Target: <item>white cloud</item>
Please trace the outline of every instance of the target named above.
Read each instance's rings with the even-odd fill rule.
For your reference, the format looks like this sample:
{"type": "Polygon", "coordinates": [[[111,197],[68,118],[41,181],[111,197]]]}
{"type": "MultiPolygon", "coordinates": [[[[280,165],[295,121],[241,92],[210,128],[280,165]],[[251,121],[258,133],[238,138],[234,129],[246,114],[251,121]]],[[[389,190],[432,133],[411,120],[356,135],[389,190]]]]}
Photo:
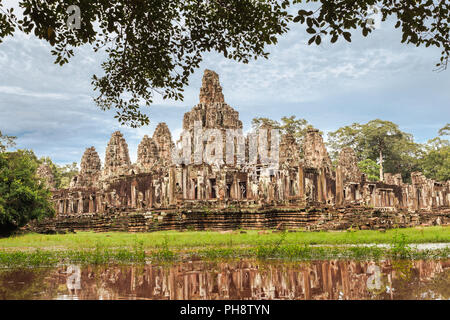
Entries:
{"type": "Polygon", "coordinates": [[[54,93],[42,93],[29,91],[19,87],[11,86],[0,86],[0,94],[4,94],[17,95],[36,98],[55,99],[68,99],[70,98],[62,94],[54,93]]]}

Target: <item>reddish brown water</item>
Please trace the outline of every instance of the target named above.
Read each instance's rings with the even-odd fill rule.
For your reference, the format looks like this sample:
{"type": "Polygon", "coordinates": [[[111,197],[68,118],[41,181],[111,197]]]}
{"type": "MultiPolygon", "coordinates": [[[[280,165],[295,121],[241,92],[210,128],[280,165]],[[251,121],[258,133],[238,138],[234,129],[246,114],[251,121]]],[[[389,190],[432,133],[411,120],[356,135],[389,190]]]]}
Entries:
{"type": "Polygon", "coordinates": [[[45,268],[13,270],[9,269],[0,271],[0,299],[337,299],[450,299],[450,258],[449,260],[364,262],[335,260],[294,263],[246,261],[216,262],[195,261],[178,263],[167,266],[156,265],[134,266],[63,266],[55,268],[45,268]]]}

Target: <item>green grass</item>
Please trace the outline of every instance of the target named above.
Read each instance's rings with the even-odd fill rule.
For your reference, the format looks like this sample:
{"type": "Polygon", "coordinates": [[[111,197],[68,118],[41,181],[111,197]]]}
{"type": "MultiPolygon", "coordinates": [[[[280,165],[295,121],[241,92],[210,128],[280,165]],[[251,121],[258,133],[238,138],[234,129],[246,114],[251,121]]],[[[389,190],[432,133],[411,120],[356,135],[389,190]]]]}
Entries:
{"type": "Polygon", "coordinates": [[[179,232],[173,231],[149,233],[105,233],[81,232],[76,234],[52,235],[29,234],[0,239],[0,266],[7,267],[55,265],[61,263],[106,264],[111,263],[144,263],[148,261],[172,261],[188,258],[214,259],[243,258],[296,260],[331,259],[366,259],[395,258],[408,259],[431,258],[449,258],[450,249],[432,250],[414,250],[414,244],[433,242],[450,242],[450,227],[439,227],[417,228],[389,230],[385,232],[371,231],[331,232],[288,232],[260,234],[256,231],[249,231],[245,233],[193,232],[179,232]],[[383,244],[391,245],[386,248],[371,246],[344,247],[335,245],[356,244],[383,244]]]}
{"type": "MultiPolygon", "coordinates": [[[[0,238],[0,249],[44,249],[48,250],[69,249],[77,250],[85,248],[90,249],[100,246],[111,248],[133,248],[137,242],[146,250],[167,247],[176,249],[233,246],[242,246],[275,245],[280,241],[281,233],[258,234],[258,231],[251,230],[244,233],[225,234],[211,231],[189,231],[185,232],[167,231],[148,233],[138,233],[110,232],[106,233],[80,232],[76,234],[54,235],[28,234],[4,238],[0,238]]],[[[450,226],[437,226],[437,227],[393,229],[383,232],[368,230],[333,232],[288,232],[284,234],[283,244],[324,244],[370,244],[391,243],[393,238],[399,235],[404,235],[409,243],[427,243],[450,242],[450,226]]]]}

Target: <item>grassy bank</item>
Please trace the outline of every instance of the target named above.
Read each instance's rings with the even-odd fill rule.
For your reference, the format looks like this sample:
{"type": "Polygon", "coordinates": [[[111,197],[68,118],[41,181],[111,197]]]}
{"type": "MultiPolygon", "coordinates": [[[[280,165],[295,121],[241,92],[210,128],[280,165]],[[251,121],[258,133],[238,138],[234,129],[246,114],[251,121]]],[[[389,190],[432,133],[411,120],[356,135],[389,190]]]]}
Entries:
{"type": "MultiPolygon", "coordinates": [[[[54,250],[61,249],[67,249],[94,248],[99,245],[110,248],[117,248],[130,247],[137,243],[142,243],[144,249],[156,249],[166,245],[174,249],[231,246],[246,246],[273,245],[279,242],[281,233],[274,233],[269,230],[264,235],[256,231],[238,231],[231,233],[224,233],[209,231],[188,231],[184,232],[172,231],[165,231],[149,233],[136,233],[114,232],[105,233],[79,232],[75,234],[53,235],[29,234],[0,239],[0,249],[50,249],[54,250]]],[[[363,230],[336,232],[285,232],[283,244],[333,245],[340,244],[372,244],[391,243],[395,236],[403,235],[409,243],[437,243],[450,242],[450,226],[435,226],[437,227],[393,229],[384,232],[369,230],[363,230]]]]}
{"type": "Polygon", "coordinates": [[[430,250],[421,251],[414,249],[414,244],[436,242],[450,242],[450,227],[429,227],[425,228],[399,229],[382,232],[377,231],[331,232],[289,232],[275,233],[269,232],[260,235],[257,231],[239,231],[232,233],[206,232],[178,232],[172,231],[164,232],[132,234],[128,233],[104,233],[82,232],[76,234],[52,235],[29,234],[0,239],[0,266],[4,267],[54,265],[58,263],[80,263],[93,264],[116,263],[143,263],[147,261],[171,261],[189,258],[216,259],[250,258],[296,260],[333,259],[365,259],[398,258],[418,259],[431,258],[449,258],[450,249],[430,250]],[[385,248],[372,246],[360,247],[335,246],[345,244],[390,244],[385,248]]]}

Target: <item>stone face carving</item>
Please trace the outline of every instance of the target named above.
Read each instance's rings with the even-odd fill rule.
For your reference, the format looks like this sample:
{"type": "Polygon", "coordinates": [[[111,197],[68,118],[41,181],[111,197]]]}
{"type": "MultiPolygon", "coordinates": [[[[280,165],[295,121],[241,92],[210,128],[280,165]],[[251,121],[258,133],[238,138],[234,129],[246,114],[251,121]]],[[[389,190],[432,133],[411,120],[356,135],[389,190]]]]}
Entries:
{"type": "Polygon", "coordinates": [[[72,178],[70,185],[71,189],[72,188],[94,187],[100,178],[101,172],[101,163],[100,158],[94,147],[91,147],[86,149],[82,157],[80,167],[81,169],[79,174],[72,178]]]}
{"type": "Polygon", "coordinates": [[[51,169],[46,163],[42,163],[38,168],[36,173],[49,188],[51,189],[55,188],[55,184],[54,175],[51,169]]]}
{"type": "Polygon", "coordinates": [[[362,175],[357,165],[357,159],[355,154],[352,148],[348,147],[341,150],[339,157],[339,165],[341,168],[343,176],[343,182],[344,184],[349,182],[360,183],[362,175]]]}
{"type": "Polygon", "coordinates": [[[172,164],[172,150],[174,145],[170,131],[166,123],[159,123],[156,128],[154,133],[152,139],[155,144],[157,148],[160,159],[162,165],[166,166],[172,164]]]}
{"type": "Polygon", "coordinates": [[[129,174],[131,163],[128,150],[128,146],[121,132],[117,131],[112,134],[112,136],[105,151],[105,164],[103,173],[104,177],[108,177],[124,175],[129,174]]]}
{"type": "Polygon", "coordinates": [[[82,157],[80,167],[81,168],[80,173],[82,175],[94,175],[100,173],[101,169],[101,163],[100,158],[97,152],[93,146],[91,147],[86,149],[85,152],[82,157]]]}
{"type": "Polygon", "coordinates": [[[215,72],[209,70],[205,70],[201,88],[200,91],[200,103],[189,112],[185,113],[183,121],[183,129],[191,131],[193,130],[195,121],[202,121],[202,128],[215,129],[242,129],[242,123],[239,119],[239,113],[224,102],[224,98],[222,92],[222,87],[220,86],[219,77],[215,72]]]}
{"type": "Polygon", "coordinates": [[[150,172],[153,167],[157,164],[159,160],[159,156],[158,147],[151,137],[145,135],[143,139],[140,143],[138,147],[137,161],[137,165],[141,172],[150,172]]]}
{"type": "Polygon", "coordinates": [[[218,104],[224,103],[224,96],[222,92],[222,88],[220,84],[218,74],[213,71],[207,69],[204,71],[204,75],[202,79],[202,86],[200,89],[200,93],[199,98],[201,104],[209,104],[220,103],[218,104]]]}
{"type": "Polygon", "coordinates": [[[304,159],[305,167],[315,168],[319,169],[320,168],[331,169],[331,160],[326,149],[322,136],[320,134],[318,129],[311,128],[307,130],[303,145],[304,155],[304,159]]]}
{"type": "Polygon", "coordinates": [[[292,134],[282,134],[281,138],[279,150],[280,154],[279,159],[280,165],[284,167],[288,167],[293,166],[298,164],[300,160],[300,154],[299,147],[296,140],[292,134]]]}
{"type": "MultiPolygon", "coordinates": [[[[226,163],[226,149],[227,133],[226,129],[233,129],[238,130],[243,128],[242,122],[239,119],[239,113],[227,104],[225,103],[218,75],[214,72],[209,70],[205,70],[199,97],[200,103],[192,108],[190,111],[184,114],[183,123],[183,129],[190,132],[191,136],[191,146],[201,145],[201,140],[207,139],[208,145],[212,148],[205,151],[210,157],[208,158],[211,162],[226,163]],[[209,137],[203,136],[195,129],[209,129],[209,137]],[[216,140],[221,133],[222,141],[216,140]],[[216,150],[216,146],[220,148],[220,142],[223,148],[216,150]],[[213,156],[208,152],[214,149],[213,156]],[[200,125],[197,123],[198,128],[194,126],[197,121],[200,125]],[[201,139],[196,141],[193,139],[201,139]]],[[[196,155],[192,155],[191,162],[201,161],[202,156],[197,150],[193,150],[196,155]]]]}

